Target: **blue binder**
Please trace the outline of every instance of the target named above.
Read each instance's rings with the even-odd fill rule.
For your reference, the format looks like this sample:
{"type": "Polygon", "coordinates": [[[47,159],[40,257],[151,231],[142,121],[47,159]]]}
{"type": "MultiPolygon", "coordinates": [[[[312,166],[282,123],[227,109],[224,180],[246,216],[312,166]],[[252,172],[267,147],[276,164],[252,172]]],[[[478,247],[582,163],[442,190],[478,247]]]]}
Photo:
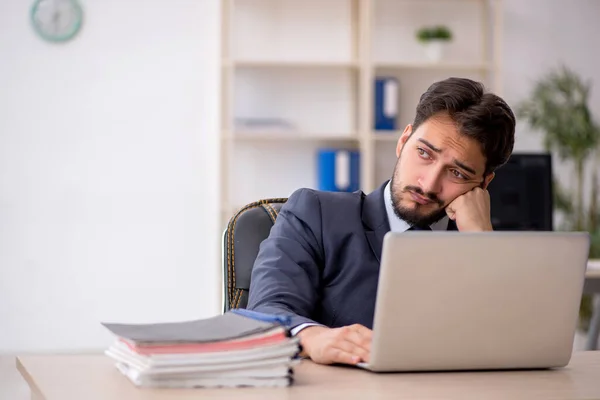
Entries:
{"type": "Polygon", "coordinates": [[[360,184],[359,179],[360,159],[358,150],[335,149],[321,149],[318,153],[318,164],[317,168],[318,174],[318,186],[319,190],[329,191],[352,192],[359,190],[360,184]]]}
{"type": "Polygon", "coordinates": [[[396,123],[398,115],[398,100],[399,89],[398,80],[393,77],[378,77],[375,81],[375,91],[374,118],[375,130],[396,130],[396,123]]]}

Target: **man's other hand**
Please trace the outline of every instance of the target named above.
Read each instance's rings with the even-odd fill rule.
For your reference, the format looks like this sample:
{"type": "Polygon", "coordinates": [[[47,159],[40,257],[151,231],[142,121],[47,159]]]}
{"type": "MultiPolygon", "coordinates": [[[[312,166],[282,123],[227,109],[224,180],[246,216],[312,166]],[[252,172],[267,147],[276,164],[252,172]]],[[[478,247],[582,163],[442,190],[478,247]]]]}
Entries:
{"type": "Polygon", "coordinates": [[[337,328],[328,328],[320,326],[311,326],[304,329],[298,333],[304,352],[309,357],[315,362],[321,364],[331,364],[338,363],[355,365],[360,362],[369,362],[372,334],[371,330],[359,324],[337,328]]]}

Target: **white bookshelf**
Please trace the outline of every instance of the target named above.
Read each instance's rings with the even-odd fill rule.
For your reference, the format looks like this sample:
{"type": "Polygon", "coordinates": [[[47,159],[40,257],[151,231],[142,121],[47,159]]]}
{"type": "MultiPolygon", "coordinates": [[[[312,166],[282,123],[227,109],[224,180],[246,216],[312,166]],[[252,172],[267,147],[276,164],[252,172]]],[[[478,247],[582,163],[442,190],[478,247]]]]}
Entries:
{"type": "Polygon", "coordinates": [[[316,152],[321,147],[360,149],[360,186],[363,191],[370,192],[391,175],[395,160],[396,142],[406,124],[411,123],[420,94],[434,81],[452,76],[468,77],[482,81],[492,90],[500,92],[500,40],[502,26],[500,0],[222,0],[222,95],[221,144],[222,220],[224,225],[238,208],[250,202],[269,197],[287,197],[298,187],[317,187],[316,152]],[[374,131],[373,106],[374,78],[381,75],[397,77],[399,84],[399,114],[396,131],[374,131]],[[442,61],[435,63],[428,61],[414,35],[420,26],[444,24],[452,30],[454,39],[442,61]],[[268,119],[286,124],[248,129],[248,122],[268,119]]]}
{"type": "Polygon", "coordinates": [[[378,68],[392,70],[400,70],[398,71],[406,70],[429,71],[448,71],[448,70],[464,72],[486,72],[490,70],[491,66],[485,63],[472,63],[450,62],[445,62],[433,63],[418,61],[384,61],[373,63],[374,68],[378,68]]]}

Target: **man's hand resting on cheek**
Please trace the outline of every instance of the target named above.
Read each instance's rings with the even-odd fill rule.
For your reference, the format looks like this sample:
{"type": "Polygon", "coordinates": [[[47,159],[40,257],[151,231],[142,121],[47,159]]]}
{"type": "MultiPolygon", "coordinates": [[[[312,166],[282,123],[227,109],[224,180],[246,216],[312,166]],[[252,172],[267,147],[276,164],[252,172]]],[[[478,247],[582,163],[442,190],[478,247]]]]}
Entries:
{"type": "Polygon", "coordinates": [[[478,187],[458,197],[446,207],[446,212],[450,219],[456,222],[458,230],[463,232],[470,231],[478,232],[479,231],[492,231],[490,204],[490,197],[488,191],[478,187]]]}
{"type": "Polygon", "coordinates": [[[355,323],[354,325],[337,328],[329,328],[318,326],[311,326],[304,329],[298,333],[305,354],[311,358],[314,362],[321,364],[332,364],[337,363],[350,364],[354,365],[360,362],[368,362],[369,358],[372,336],[372,331],[364,326],[355,323]]]}

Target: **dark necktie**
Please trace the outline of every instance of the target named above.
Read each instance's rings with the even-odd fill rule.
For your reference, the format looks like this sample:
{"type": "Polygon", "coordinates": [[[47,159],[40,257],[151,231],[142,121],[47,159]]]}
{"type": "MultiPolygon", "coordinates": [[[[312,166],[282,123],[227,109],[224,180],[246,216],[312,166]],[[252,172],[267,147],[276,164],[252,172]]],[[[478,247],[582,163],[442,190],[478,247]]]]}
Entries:
{"type": "Polygon", "coordinates": [[[426,226],[424,226],[415,225],[408,229],[410,231],[432,231],[431,227],[424,225],[426,226]]]}

